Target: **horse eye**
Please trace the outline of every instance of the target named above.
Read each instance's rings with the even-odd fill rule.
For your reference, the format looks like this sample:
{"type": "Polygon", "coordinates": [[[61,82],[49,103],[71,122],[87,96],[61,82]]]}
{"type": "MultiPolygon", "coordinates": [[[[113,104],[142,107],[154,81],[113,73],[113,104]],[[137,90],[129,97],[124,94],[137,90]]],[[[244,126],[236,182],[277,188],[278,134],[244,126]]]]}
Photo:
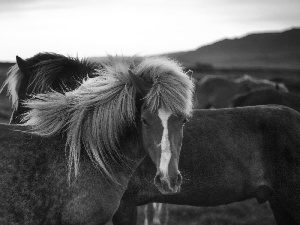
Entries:
{"type": "Polygon", "coordinates": [[[149,126],[149,125],[145,119],[143,118],[141,118],[141,122],[145,125],[149,126]]]}

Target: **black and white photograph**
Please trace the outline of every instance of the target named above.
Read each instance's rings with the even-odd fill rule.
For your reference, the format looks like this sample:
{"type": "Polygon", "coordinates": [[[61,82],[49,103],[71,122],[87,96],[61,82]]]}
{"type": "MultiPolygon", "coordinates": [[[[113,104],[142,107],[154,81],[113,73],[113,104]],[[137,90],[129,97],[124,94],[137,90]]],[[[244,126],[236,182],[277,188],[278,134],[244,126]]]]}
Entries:
{"type": "Polygon", "coordinates": [[[0,0],[0,225],[300,225],[300,0],[295,0],[65,0],[0,0]]]}

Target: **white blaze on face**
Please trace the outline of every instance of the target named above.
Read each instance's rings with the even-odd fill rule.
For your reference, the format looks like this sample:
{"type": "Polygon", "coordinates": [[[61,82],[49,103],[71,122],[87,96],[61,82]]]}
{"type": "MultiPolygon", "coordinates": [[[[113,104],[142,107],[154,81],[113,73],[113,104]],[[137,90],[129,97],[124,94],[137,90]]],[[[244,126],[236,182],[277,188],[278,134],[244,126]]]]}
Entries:
{"type": "Polygon", "coordinates": [[[168,167],[171,157],[170,143],[169,139],[168,130],[168,120],[172,113],[162,108],[161,107],[158,111],[158,115],[161,120],[163,128],[163,131],[162,138],[160,146],[161,146],[161,155],[159,168],[163,175],[163,178],[167,177],[168,171],[168,167]]]}

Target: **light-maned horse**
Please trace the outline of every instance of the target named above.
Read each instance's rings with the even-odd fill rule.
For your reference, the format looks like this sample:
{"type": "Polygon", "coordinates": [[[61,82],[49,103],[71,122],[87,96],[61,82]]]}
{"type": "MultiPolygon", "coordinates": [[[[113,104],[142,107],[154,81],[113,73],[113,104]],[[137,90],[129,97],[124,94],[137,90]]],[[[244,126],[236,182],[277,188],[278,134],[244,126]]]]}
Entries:
{"type": "Polygon", "coordinates": [[[153,177],[156,173],[156,168],[150,157],[146,157],[133,174],[123,196],[119,207],[113,218],[114,225],[131,225],[136,224],[137,206],[153,202],[159,202],[186,205],[203,206],[212,206],[255,198],[260,202],[269,201],[275,217],[278,224],[300,224],[300,178],[299,174],[300,170],[300,115],[296,112],[289,108],[277,106],[262,106],[258,107],[252,107],[211,110],[195,110],[192,117],[185,127],[179,164],[179,168],[183,175],[183,180],[180,193],[173,195],[162,195],[157,189],[153,182],[153,177]]]}
{"type": "Polygon", "coordinates": [[[250,91],[252,92],[242,94],[235,96],[231,101],[230,99],[228,107],[239,107],[250,106],[261,105],[274,104],[283,105],[294,109],[299,112],[300,112],[300,96],[292,93],[279,91],[274,89],[261,89],[263,90],[250,91]]]}
{"type": "Polygon", "coordinates": [[[228,101],[236,95],[254,90],[265,88],[277,89],[283,91],[288,92],[288,90],[283,84],[274,82],[264,79],[257,79],[247,75],[241,77],[233,80],[223,76],[217,75],[207,75],[197,82],[195,91],[194,100],[194,108],[200,109],[219,108],[226,108],[228,105],[228,101]]]}
{"type": "MultiPolygon", "coordinates": [[[[204,109],[211,108],[226,108],[230,106],[231,100],[233,96],[240,95],[247,95],[249,92],[259,90],[267,90],[265,92],[278,92],[278,90],[283,93],[281,95],[287,94],[288,89],[282,83],[278,83],[274,82],[264,79],[257,79],[247,75],[241,77],[233,80],[223,76],[215,76],[210,75],[203,77],[200,81],[196,82],[196,88],[194,98],[194,108],[204,109]]],[[[161,202],[154,205],[150,205],[145,207],[144,211],[145,217],[145,223],[150,225],[155,224],[159,224],[158,221],[162,220],[166,225],[168,220],[167,205],[161,205],[161,202]]],[[[266,100],[265,96],[262,98],[266,100]]],[[[257,103],[252,105],[258,105],[257,103]]]]}
{"type": "MultiPolygon", "coordinates": [[[[104,224],[109,221],[118,207],[131,175],[148,151],[157,167],[154,182],[157,188],[164,194],[171,194],[179,192],[181,181],[181,176],[178,170],[178,164],[182,138],[184,121],[191,114],[193,85],[189,78],[178,64],[168,59],[151,57],[143,59],[137,66],[132,60],[114,59],[99,69],[92,69],[91,74],[87,73],[85,79],[75,89],[62,92],[53,91],[34,95],[22,105],[16,104],[18,108],[30,109],[22,119],[26,122],[22,125],[0,125],[1,190],[0,221],[6,224],[104,224]]],[[[26,76],[31,76],[30,69],[37,68],[36,79],[46,71],[50,74],[59,72],[65,61],[59,58],[54,62],[46,59],[30,66],[24,75],[21,68],[14,71],[7,83],[12,94],[20,94],[22,82],[26,76]],[[22,73],[22,80],[15,79],[22,73]]],[[[19,62],[26,66],[26,61],[18,58],[19,62]]],[[[75,63],[82,64],[79,60],[70,59],[75,63]]],[[[14,114],[12,120],[19,115],[14,114]]]]}

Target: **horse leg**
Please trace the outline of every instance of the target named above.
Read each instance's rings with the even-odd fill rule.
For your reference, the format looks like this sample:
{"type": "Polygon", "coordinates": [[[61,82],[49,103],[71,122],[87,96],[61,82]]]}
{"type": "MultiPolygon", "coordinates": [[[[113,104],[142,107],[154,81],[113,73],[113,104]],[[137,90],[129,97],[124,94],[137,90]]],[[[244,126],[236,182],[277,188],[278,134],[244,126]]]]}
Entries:
{"type": "Polygon", "coordinates": [[[154,203],[146,205],[144,210],[145,218],[144,225],[167,225],[168,219],[168,206],[167,204],[159,203],[154,203]]]}
{"type": "Polygon", "coordinates": [[[122,199],[120,205],[115,214],[114,214],[112,219],[113,225],[136,225],[137,223],[137,208],[134,203],[127,201],[126,201],[122,199]]]}
{"type": "Polygon", "coordinates": [[[168,204],[159,203],[159,210],[158,208],[159,212],[158,210],[159,221],[161,222],[161,225],[167,225],[168,221],[169,214],[168,205],[168,204]]]}
{"type": "Polygon", "coordinates": [[[147,204],[144,209],[144,214],[145,218],[144,221],[144,225],[153,225],[153,221],[155,214],[155,204],[158,204],[156,203],[149,203],[151,204],[147,204]]]}
{"type": "Polygon", "coordinates": [[[298,225],[300,224],[296,222],[280,201],[273,196],[269,201],[277,225],[298,225]]]}
{"type": "Polygon", "coordinates": [[[148,206],[151,204],[148,204],[144,206],[144,211],[143,209],[144,215],[144,225],[149,225],[149,221],[147,212],[148,210],[148,206]]]}

